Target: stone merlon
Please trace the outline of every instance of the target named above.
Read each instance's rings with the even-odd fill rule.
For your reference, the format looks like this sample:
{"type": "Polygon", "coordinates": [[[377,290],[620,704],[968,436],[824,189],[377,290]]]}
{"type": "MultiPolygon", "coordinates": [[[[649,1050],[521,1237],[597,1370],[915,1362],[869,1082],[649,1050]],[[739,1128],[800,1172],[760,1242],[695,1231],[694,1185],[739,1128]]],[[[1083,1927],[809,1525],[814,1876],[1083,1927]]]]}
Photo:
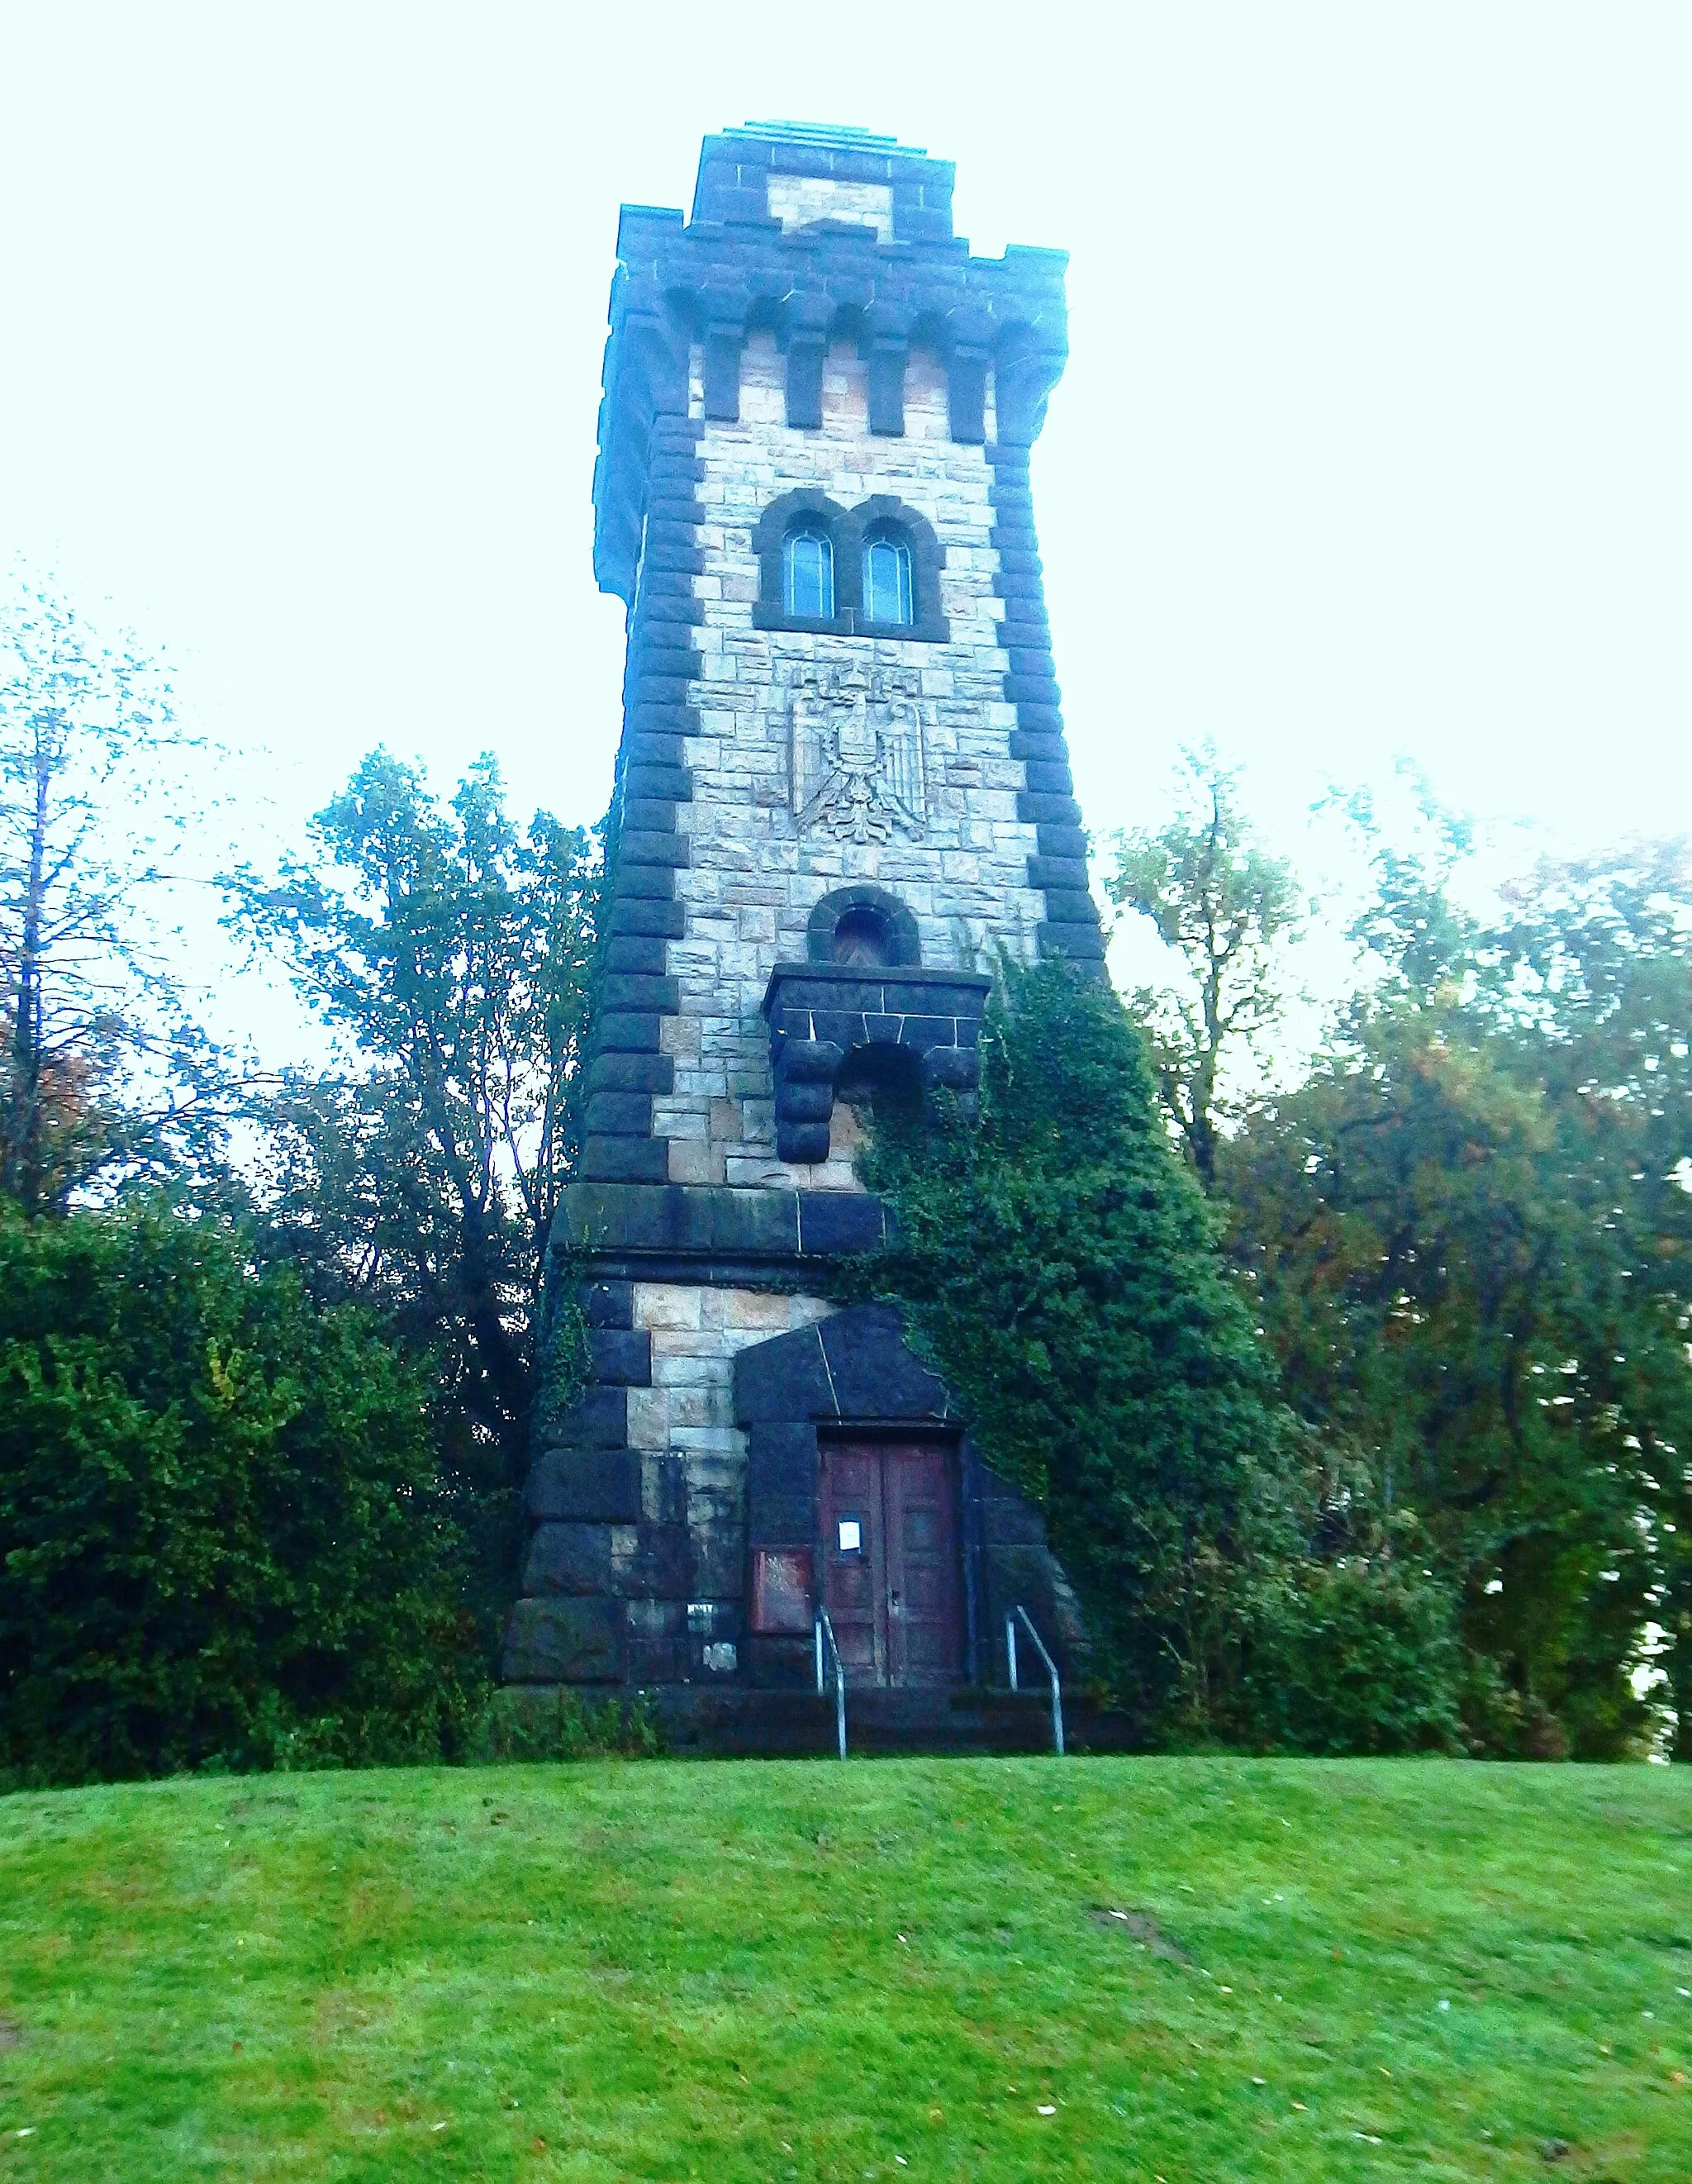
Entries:
{"type": "Polygon", "coordinates": [[[740,354],[749,332],[769,331],[788,359],[790,404],[801,404],[829,346],[844,343],[867,362],[877,400],[877,431],[898,430],[898,377],[913,345],[935,352],[949,375],[954,434],[960,442],[982,441],[984,382],[993,373],[999,444],[1031,445],[1068,355],[1064,251],[1011,246],[996,260],[973,257],[951,228],[952,165],[862,131],[807,129],[788,135],[752,125],[704,139],[692,220],[677,209],[625,204],[620,218],[594,484],[596,577],[602,588],[632,601],[643,528],[663,495],[653,466],[657,419],[687,417],[689,345],[704,348],[706,415],[737,415],[740,354]]]}

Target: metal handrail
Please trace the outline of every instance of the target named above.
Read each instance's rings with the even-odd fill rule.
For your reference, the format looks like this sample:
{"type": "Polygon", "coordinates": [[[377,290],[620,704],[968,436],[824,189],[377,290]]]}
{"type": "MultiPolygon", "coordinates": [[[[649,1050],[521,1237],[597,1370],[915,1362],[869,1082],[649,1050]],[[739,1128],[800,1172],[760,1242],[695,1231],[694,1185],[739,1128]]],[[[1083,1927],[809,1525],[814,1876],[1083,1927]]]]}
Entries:
{"type": "Polygon", "coordinates": [[[823,1696],[825,1685],[825,1644],[832,1658],[835,1693],[838,1755],[843,1762],[848,1755],[845,1710],[845,1682],[843,1664],[829,1617],[825,1610],[816,1617],[815,1632],[816,1690],[819,1696],[823,1696]]]}
{"type": "Polygon", "coordinates": [[[1020,1618],[1046,1668],[1049,1681],[1055,1751],[1059,1757],[1066,1753],[1060,1680],[1056,1665],[1025,1608],[1019,1604],[1006,1617],[1006,1638],[1010,1685],[1012,1693],[1019,1691],[1017,1658],[1016,1620],[1020,1618]]]}

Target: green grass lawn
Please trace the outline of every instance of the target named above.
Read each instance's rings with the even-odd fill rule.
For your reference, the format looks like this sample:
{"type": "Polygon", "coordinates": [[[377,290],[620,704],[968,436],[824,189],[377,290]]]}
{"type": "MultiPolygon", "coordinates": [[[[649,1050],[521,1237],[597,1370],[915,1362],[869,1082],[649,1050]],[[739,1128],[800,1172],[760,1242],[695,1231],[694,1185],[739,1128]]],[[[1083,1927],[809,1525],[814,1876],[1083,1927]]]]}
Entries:
{"type": "Polygon", "coordinates": [[[0,1799],[0,2180],[394,2179],[1130,2179],[1530,2177],[1692,2180],[1692,1770],[1184,1759],[626,1764],[207,1779],[0,1799]]]}

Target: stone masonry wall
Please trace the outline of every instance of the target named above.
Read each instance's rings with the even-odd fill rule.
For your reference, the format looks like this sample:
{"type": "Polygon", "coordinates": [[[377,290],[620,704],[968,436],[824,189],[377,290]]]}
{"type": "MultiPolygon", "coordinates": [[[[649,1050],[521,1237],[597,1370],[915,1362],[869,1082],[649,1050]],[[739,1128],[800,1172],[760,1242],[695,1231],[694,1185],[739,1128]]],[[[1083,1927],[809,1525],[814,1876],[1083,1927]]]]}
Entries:
{"type": "Polygon", "coordinates": [[[834,1308],[819,1299],[733,1289],[640,1281],[633,1284],[633,1326],[650,1335],[650,1386],[630,1390],[629,1441],[637,1448],[665,1452],[681,1461],[687,1485],[687,1518],[696,1557],[693,1582],[693,1596],[705,1601],[738,1602],[743,1582],[746,1436],[734,1423],[732,1379],[734,1357],[748,1346],[814,1323],[834,1308]]]}
{"type": "Polygon", "coordinates": [[[676,811],[690,853],[676,881],[687,931],[666,949],[681,1011],[664,1023],[665,1050],[674,1058],[674,1091],[654,1102],[654,1134],[670,1139],[669,1179],[680,1183],[856,1189],[846,1136],[826,1165],[796,1168],[776,1160],[767,1030],[760,1007],[774,964],[804,958],[806,918],[820,896],[850,880],[873,880],[897,893],[916,915],[927,966],[985,968],[999,943],[1021,961],[1032,956],[1045,903],[1028,878],[1037,827],[1016,815],[1025,766],[1009,755],[1016,707],[1005,700],[989,463],[982,449],[949,438],[946,381],[938,359],[916,351],[906,371],[904,435],[870,435],[866,366],[850,348],[834,346],[827,360],[821,433],[790,429],[784,421],[783,361],[769,336],[749,340],[743,363],[739,423],[704,421],[699,446],[701,573],[693,580],[704,621],[693,632],[701,667],[691,694],[700,720],[689,751],[694,798],[676,811]],[[946,644],[765,631],[752,627],[760,578],[752,527],[778,494],[815,487],[849,509],[875,494],[893,494],[931,524],[945,551],[940,604],[951,628],[946,644]],[[928,811],[921,838],[863,844],[800,829],[790,788],[790,676],[810,661],[912,669],[920,677],[928,811]]]}
{"type": "Polygon", "coordinates": [[[889,184],[843,181],[827,177],[771,174],[765,187],[768,211],[788,230],[825,219],[871,226],[883,242],[892,238],[893,225],[893,192],[889,184]]]}

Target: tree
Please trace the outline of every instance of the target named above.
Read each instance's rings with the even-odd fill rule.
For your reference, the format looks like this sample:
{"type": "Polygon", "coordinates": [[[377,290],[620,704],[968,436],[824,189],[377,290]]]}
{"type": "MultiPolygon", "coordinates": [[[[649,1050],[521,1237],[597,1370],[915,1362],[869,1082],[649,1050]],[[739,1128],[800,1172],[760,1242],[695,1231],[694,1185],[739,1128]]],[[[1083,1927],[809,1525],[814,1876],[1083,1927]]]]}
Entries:
{"type": "Polygon", "coordinates": [[[1692,1376],[1686,1360],[1692,1207],[1684,1181],[1692,1154],[1692,901],[1679,849],[1540,869],[1491,922],[1453,904],[1450,884],[1466,844],[1455,822],[1423,852],[1379,850],[1377,891],[1358,924],[1379,968],[1300,1088],[1253,1116],[1223,1151],[1218,1176],[1235,1221],[1234,1243],[1297,1410],[1325,1439],[1357,1450],[1387,1507],[1414,1508],[1461,1607],[1472,1734],[1485,1747],[1612,1756],[1634,1748],[1648,1719],[1632,1683],[1648,1623],[1676,1638],[1665,1663],[1684,1752],[1692,1674],[1686,1522],[1692,1511],[1692,1376]]]}
{"type": "Polygon", "coordinates": [[[107,644],[49,587],[17,576],[0,605],[0,1190],[32,1213],[62,1210],[75,1191],[115,1171],[147,1174],[180,1158],[202,1124],[214,1062],[207,1043],[189,1019],[167,960],[157,905],[172,876],[172,857],[198,811],[180,791],[182,759],[198,746],[176,726],[169,682],[130,638],[107,644]]]}
{"type": "Polygon", "coordinates": [[[1224,1065],[1231,1048],[1250,1056],[1282,1017],[1286,949],[1300,937],[1304,905],[1290,867],[1263,849],[1237,801],[1238,771],[1223,766],[1211,745],[1182,756],[1176,816],[1158,831],[1138,830],[1116,837],[1115,867],[1105,882],[1113,901],[1149,918],[1183,967],[1178,983],[1138,989],[1129,1004],[1147,1039],[1160,1097],[1206,1190],[1214,1184],[1220,1128],[1230,1111],[1224,1065]]]}
{"type": "Polygon", "coordinates": [[[426,1374],[356,1307],[315,1308],[292,1270],[256,1271],[230,1231],[154,1206],[119,1216],[79,1212],[50,1223],[0,1211],[0,1784],[107,1779],[195,1767],[438,1758],[454,1751],[487,1681],[476,1626],[461,1600],[463,1552],[453,1507],[437,1484],[426,1374]]]}
{"type": "Polygon", "coordinates": [[[525,1468],[536,1378],[534,1326],[544,1251],[576,1149],[570,1112],[594,956],[598,855],[589,836],[539,813],[521,837],[506,816],[496,762],[484,755],[443,808],[412,768],[377,750],[313,822],[314,859],[286,858],[273,877],[246,870],[230,878],[233,922],[255,941],[280,950],[298,989],[345,1041],[350,1068],[267,1103],[261,1250],[298,1262],[320,1296],[346,1295],[379,1304],[407,1337],[436,1345],[448,1388],[508,1486],[525,1468]]]}

